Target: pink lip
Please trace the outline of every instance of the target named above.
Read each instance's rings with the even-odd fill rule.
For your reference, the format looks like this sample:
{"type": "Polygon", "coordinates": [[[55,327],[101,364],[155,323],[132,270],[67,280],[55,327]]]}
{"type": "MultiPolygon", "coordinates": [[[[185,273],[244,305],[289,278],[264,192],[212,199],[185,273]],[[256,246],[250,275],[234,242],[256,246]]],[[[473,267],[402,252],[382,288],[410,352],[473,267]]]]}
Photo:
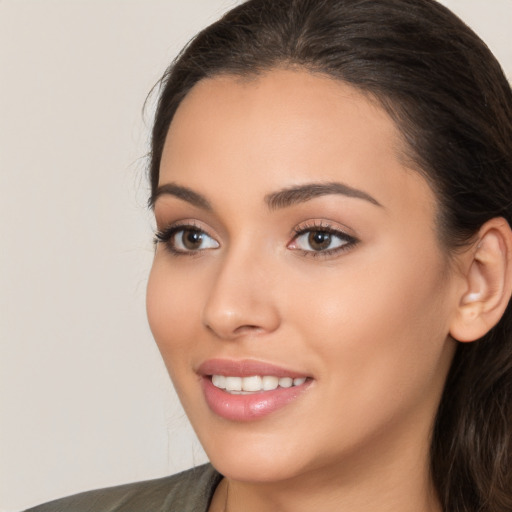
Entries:
{"type": "Polygon", "coordinates": [[[285,377],[296,378],[307,377],[307,375],[296,371],[290,370],[271,364],[253,360],[210,359],[201,364],[197,369],[197,373],[201,375],[221,375],[243,377],[258,375],[272,375],[280,378],[285,377]]]}
{"type": "Polygon", "coordinates": [[[271,375],[279,377],[288,377],[295,378],[306,377],[306,375],[266,363],[249,360],[236,361],[230,360],[212,359],[201,364],[197,371],[202,376],[201,383],[206,401],[210,409],[219,416],[231,421],[247,422],[258,419],[280,409],[296,399],[308,388],[312,381],[308,379],[304,384],[287,388],[278,388],[272,391],[258,392],[245,395],[231,394],[214,386],[211,381],[211,375],[222,375],[243,377],[257,375],[271,375]]]}

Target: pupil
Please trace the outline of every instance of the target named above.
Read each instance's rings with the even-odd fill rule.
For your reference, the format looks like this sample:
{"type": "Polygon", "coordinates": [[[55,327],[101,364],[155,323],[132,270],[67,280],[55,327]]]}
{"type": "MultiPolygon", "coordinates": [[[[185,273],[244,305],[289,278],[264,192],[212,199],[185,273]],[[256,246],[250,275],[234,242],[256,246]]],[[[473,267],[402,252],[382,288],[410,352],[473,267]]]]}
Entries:
{"type": "Polygon", "coordinates": [[[318,231],[310,233],[309,238],[309,243],[311,247],[315,250],[320,250],[327,249],[331,242],[331,234],[327,232],[318,231]]]}
{"type": "Polygon", "coordinates": [[[199,231],[193,231],[189,230],[184,232],[182,240],[184,245],[187,249],[197,249],[198,246],[200,246],[202,239],[202,233],[199,231]]]}

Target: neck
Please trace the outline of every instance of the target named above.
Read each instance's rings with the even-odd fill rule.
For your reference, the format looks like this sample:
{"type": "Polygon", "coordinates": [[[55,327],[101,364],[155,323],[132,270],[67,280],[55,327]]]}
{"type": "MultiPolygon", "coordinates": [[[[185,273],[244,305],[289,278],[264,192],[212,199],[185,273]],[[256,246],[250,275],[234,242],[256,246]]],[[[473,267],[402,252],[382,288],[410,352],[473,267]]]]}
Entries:
{"type": "Polygon", "coordinates": [[[374,445],[358,451],[357,456],[345,458],[343,463],[302,472],[292,478],[276,482],[241,482],[225,477],[216,492],[209,512],[258,512],[262,510],[272,510],[282,512],[308,512],[312,510],[322,510],[322,512],[338,512],[346,510],[352,512],[428,512],[442,512],[430,477],[428,445],[424,444],[422,448],[418,449],[421,444],[405,436],[400,443],[393,443],[385,448],[385,452],[376,453],[374,445]]]}
{"type": "Polygon", "coordinates": [[[286,486],[264,485],[252,485],[226,480],[223,489],[223,506],[218,510],[224,512],[255,512],[263,510],[272,510],[282,512],[308,512],[312,510],[322,510],[322,512],[338,512],[346,510],[352,512],[403,512],[441,512],[441,508],[435,497],[431,488],[423,483],[411,489],[411,479],[406,480],[407,485],[397,485],[388,489],[381,480],[373,488],[364,487],[354,488],[349,485],[339,485],[334,478],[329,482],[323,481],[316,489],[312,487],[311,478],[307,483],[296,481],[286,486]]]}

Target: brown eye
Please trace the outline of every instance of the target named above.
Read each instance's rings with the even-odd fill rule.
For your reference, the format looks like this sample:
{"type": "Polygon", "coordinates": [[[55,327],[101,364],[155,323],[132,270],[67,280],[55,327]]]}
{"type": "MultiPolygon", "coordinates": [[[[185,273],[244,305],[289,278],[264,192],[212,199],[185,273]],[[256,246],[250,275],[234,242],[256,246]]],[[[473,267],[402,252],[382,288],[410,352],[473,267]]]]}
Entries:
{"type": "Polygon", "coordinates": [[[191,253],[209,249],[215,249],[219,247],[219,243],[205,232],[194,227],[184,227],[180,228],[173,228],[173,233],[169,235],[168,241],[166,243],[175,253],[191,253]]]}
{"type": "Polygon", "coordinates": [[[306,228],[298,232],[294,239],[288,246],[289,249],[303,251],[304,253],[332,255],[357,243],[355,238],[339,230],[331,228],[325,228],[320,227],[316,228],[306,228]]]}
{"type": "Polygon", "coordinates": [[[198,230],[194,230],[186,229],[181,232],[181,241],[185,249],[190,250],[196,250],[200,249],[203,241],[203,233],[198,230]]]}
{"type": "Polygon", "coordinates": [[[316,251],[320,251],[325,250],[329,248],[332,242],[332,234],[324,231],[311,231],[308,236],[308,243],[312,250],[316,251]]]}

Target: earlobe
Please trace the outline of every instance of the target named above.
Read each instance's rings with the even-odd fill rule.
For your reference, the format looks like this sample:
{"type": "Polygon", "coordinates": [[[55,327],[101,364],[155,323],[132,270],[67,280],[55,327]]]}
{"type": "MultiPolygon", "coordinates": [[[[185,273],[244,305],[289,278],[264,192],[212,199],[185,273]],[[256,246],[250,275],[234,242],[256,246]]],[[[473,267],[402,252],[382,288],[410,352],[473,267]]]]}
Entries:
{"type": "Polygon", "coordinates": [[[483,336],[498,323],[506,308],[511,296],[512,288],[512,232],[508,223],[502,218],[494,218],[483,225],[479,232],[476,240],[470,249],[465,255],[468,259],[465,265],[465,287],[450,328],[450,333],[453,338],[461,342],[469,342],[477,340],[483,336]]]}

